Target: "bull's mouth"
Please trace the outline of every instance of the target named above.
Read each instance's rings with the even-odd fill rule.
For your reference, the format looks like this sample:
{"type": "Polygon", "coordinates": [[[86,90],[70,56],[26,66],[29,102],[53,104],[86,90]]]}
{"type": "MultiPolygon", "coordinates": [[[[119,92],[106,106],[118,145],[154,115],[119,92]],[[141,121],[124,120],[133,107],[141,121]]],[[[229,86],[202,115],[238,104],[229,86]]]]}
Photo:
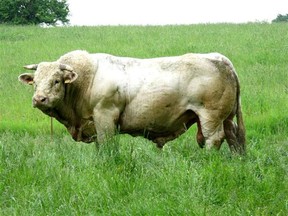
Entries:
{"type": "Polygon", "coordinates": [[[37,104],[33,102],[32,104],[33,108],[37,108],[42,109],[48,108],[48,106],[43,104],[37,104]]]}
{"type": "Polygon", "coordinates": [[[42,105],[38,105],[34,106],[33,104],[33,107],[38,109],[44,113],[45,114],[51,117],[56,117],[55,112],[53,108],[53,107],[42,105]]]}
{"type": "Polygon", "coordinates": [[[32,106],[33,104],[33,108],[35,108],[39,109],[44,112],[46,113],[47,110],[51,110],[52,108],[50,105],[46,104],[37,104],[33,103],[32,106]]]}

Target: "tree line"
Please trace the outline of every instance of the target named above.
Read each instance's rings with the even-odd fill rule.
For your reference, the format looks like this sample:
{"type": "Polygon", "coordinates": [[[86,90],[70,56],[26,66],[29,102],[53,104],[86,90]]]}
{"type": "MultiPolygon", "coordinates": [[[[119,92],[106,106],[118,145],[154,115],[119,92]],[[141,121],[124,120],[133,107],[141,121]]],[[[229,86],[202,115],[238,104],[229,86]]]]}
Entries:
{"type": "Polygon", "coordinates": [[[66,0],[0,0],[0,24],[7,23],[5,24],[26,25],[37,24],[44,23],[49,25],[53,25],[60,21],[63,24],[70,22],[68,18],[69,12],[69,7],[66,0]]]}
{"type": "Polygon", "coordinates": [[[285,15],[279,14],[278,15],[274,20],[271,21],[275,23],[280,22],[288,22],[288,14],[285,15]]]}

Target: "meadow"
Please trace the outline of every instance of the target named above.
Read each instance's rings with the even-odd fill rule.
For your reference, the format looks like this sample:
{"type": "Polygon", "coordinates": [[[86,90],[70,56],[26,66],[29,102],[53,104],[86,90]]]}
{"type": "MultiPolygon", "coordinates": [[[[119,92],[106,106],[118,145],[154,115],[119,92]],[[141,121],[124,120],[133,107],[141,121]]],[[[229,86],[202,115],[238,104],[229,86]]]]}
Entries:
{"type": "Polygon", "coordinates": [[[155,215],[288,215],[288,40],[288,24],[250,23],[248,24],[216,24],[177,26],[116,26],[41,28],[35,26],[21,27],[0,25],[0,168],[0,215],[155,215]],[[154,144],[140,137],[133,138],[128,135],[119,135],[110,143],[97,149],[94,144],[76,143],[70,136],[63,126],[54,121],[54,137],[50,138],[50,118],[32,108],[31,101],[33,89],[18,82],[17,77],[25,71],[21,66],[44,61],[54,61],[67,52],[76,49],[142,58],[179,55],[189,52],[201,53],[212,52],[219,52],[227,56],[233,63],[240,78],[242,105],[247,137],[247,154],[243,156],[231,155],[226,142],[219,151],[199,149],[195,137],[195,126],[179,138],[166,144],[163,150],[158,150],[154,144]]]}

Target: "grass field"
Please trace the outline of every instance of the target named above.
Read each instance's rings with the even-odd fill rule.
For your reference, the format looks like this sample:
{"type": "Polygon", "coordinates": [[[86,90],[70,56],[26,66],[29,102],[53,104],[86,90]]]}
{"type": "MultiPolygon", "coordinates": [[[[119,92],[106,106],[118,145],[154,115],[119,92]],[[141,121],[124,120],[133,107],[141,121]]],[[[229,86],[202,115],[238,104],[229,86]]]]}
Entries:
{"type": "Polygon", "coordinates": [[[1,150],[0,163],[0,215],[145,215],[288,215],[288,40],[288,24],[254,24],[224,24],[194,25],[189,26],[137,27],[138,26],[49,28],[0,26],[0,146],[1,150]],[[77,49],[82,49],[92,52],[103,52],[116,55],[138,57],[142,58],[178,55],[190,52],[220,52],[231,59],[240,77],[242,102],[247,134],[247,156],[232,156],[225,142],[219,152],[200,149],[195,141],[195,128],[191,128],[187,133],[166,145],[161,152],[152,143],[140,137],[134,138],[127,135],[118,135],[113,142],[96,149],[94,144],[75,143],[63,126],[54,122],[54,139],[50,139],[50,119],[39,111],[32,108],[31,101],[33,89],[18,82],[17,77],[23,72],[22,65],[55,60],[65,53],[77,49]]]}

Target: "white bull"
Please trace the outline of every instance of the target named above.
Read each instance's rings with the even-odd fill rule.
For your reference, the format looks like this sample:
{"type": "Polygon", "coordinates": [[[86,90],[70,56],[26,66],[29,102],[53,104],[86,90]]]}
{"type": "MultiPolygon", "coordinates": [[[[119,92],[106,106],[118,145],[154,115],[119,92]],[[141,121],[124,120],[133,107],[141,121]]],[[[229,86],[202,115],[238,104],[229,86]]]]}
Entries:
{"type": "Polygon", "coordinates": [[[201,54],[186,54],[182,56],[147,59],[140,59],[114,56],[106,54],[89,54],[85,51],[74,51],[64,55],[54,62],[42,62],[38,64],[25,66],[26,69],[37,70],[33,73],[25,73],[19,76],[19,80],[27,84],[34,84],[33,106],[38,108],[44,113],[57,119],[60,123],[64,124],[72,136],[77,141],[89,142],[96,141],[101,144],[108,138],[115,134],[117,130],[121,133],[127,133],[133,135],[142,135],[156,143],[160,148],[168,141],[173,140],[186,131],[192,124],[197,123],[198,131],[196,136],[198,144],[202,147],[206,144],[208,148],[215,147],[219,149],[224,139],[228,142],[231,151],[241,153],[245,152],[245,130],[242,115],[240,97],[240,88],[238,78],[233,66],[229,59],[219,53],[201,54]],[[232,119],[237,116],[237,125],[232,119]]]}

